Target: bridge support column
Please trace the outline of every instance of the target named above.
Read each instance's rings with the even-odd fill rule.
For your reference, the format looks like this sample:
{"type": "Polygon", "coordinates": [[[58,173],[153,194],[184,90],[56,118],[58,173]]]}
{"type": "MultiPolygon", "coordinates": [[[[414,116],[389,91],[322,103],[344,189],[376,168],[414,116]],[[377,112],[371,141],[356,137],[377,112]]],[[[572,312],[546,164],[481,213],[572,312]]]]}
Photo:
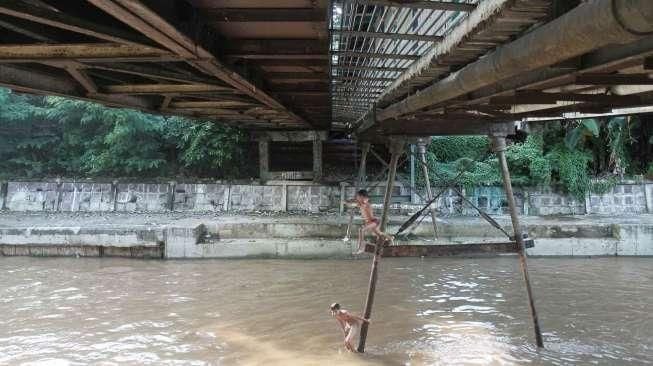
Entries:
{"type": "Polygon", "coordinates": [[[368,154],[372,145],[368,142],[361,142],[361,156],[358,177],[356,185],[356,189],[364,189],[366,182],[366,166],[368,154]]]}
{"type": "Polygon", "coordinates": [[[312,153],[313,161],[312,167],[313,169],[313,181],[318,182],[322,180],[323,168],[323,158],[322,160],[323,152],[323,144],[321,139],[317,135],[313,141],[313,155],[312,153]]]}
{"type": "MultiPolygon", "coordinates": [[[[426,197],[428,201],[433,200],[433,194],[431,188],[426,155],[427,138],[420,138],[418,141],[418,151],[421,164],[425,181],[426,191],[427,196],[426,197]]],[[[438,233],[436,219],[437,215],[435,206],[432,204],[430,207],[430,211],[432,219],[432,223],[434,231],[434,236],[437,241],[438,233]]]]}
{"type": "MultiPolygon", "coordinates": [[[[389,211],[399,157],[402,155],[405,141],[402,139],[391,140],[390,146],[391,158],[389,166],[388,177],[384,197],[383,210],[380,225],[380,231],[384,232],[386,228],[389,217],[389,211]]],[[[369,319],[371,315],[375,292],[376,284],[378,277],[378,267],[383,247],[386,243],[386,239],[379,238],[376,243],[375,251],[372,263],[368,290],[363,318],[369,319]]],[[[364,352],[369,323],[362,323],[358,348],[358,352],[364,352]]]]}
{"type": "Polygon", "coordinates": [[[518,246],[518,253],[522,275],[524,280],[529,304],[529,308],[532,320],[536,343],[538,347],[543,347],[543,342],[540,327],[529,278],[525,249],[525,245],[523,236],[519,221],[518,215],[512,188],[509,170],[505,154],[506,146],[505,136],[491,135],[493,149],[497,154],[500,164],[504,187],[509,208],[513,229],[513,234],[518,246]]]}
{"type": "Polygon", "coordinates": [[[261,138],[258,142],[259,148],[259,176],[260,180],[264,182],[268,180],[270,176],[269,166],[270,162],[269,149],[270,140],[261,138]]]}

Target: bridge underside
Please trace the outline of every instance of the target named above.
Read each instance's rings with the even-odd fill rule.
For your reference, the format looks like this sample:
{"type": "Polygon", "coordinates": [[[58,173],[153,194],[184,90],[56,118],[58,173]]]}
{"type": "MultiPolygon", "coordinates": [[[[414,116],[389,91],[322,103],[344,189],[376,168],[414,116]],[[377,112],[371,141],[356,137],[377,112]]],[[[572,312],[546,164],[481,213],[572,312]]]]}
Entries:
{"type": "Polygon", "coordinates": [[[586,1],[520,0],[483,0],[427,50],[405,68],[399,76],[388,80],[361,112],[360,106],[347,106],[359,112],[360,118],[349,122],[360,138],[373,138],[386,135],[425,135],[491,132],[493,123],[534,119],[558,119],[610,113],[623,114],[651,111],[653,103],[653,19],[653,2],[605,0],[586,1]]]}
{"type": "Polygon", "coordinates": [[[389,135],[486,134],[518,120],[537,118],[570,118],[589,114],[646,112],[653,101],[653,2],[646,0],[482,0],[440,1],[394,0],[169,0],[5,0],[0,3],[0,85],[24,92],[67,96],[96,101],[113,106],[130,107],[161,114],[189,116],[254,130],[333,130],[354,132],[359,139],[376,140],[389,135]]]}
{"type": "Polygon", "coordinates": [[[330,126],[330,108],[328,96],[328,61],[327,0],[254,1],[250,0],[180,0],[166,1],[144,0],[8,0],[0,2],[0,84],[24,92],[75,97],[100,102],[111,106],[130,107],[157,113],[211,119],[234,126],[253,129],[327,130],[330,126]]]}

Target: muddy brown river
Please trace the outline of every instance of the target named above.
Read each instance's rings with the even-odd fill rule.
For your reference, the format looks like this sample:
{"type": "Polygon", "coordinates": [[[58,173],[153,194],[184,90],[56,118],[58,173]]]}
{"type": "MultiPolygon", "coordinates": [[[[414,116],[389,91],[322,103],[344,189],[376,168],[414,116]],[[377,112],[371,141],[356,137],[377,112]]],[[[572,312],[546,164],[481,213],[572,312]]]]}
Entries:
{"type": "Polygon", "coordinates": [[[154,364],[159,365],[499,365],[523,364],[536,365],[628,365],[653,364],[653,258],[530,259],[530,269],[546,347],[539,352],[535,347],[517,260],[513,257],[466,259],[426,259],[404,258],[383,260],[366,354],[349,354],[343,350],[341,334],[328,311],[329,304],[336,301],[358,313],[362,310],[369,272],[369,260],[326,260],[306,261],[258,260],[146,261],[122,259],[81,259],[0,257],[0,365],[154,364]]]}

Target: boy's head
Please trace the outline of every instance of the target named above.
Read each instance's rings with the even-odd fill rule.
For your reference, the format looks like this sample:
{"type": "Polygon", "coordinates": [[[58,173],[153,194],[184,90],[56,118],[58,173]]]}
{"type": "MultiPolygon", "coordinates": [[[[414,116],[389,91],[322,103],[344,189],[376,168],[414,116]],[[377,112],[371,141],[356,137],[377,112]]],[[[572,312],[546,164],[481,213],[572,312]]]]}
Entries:
{"type": "Polygon", "coordinates": [[[333,316],[334,315],[340,310],[340,304],[336,303],[334,303],[330,305],[330,310],[333,316]]]}
{"type": "Polygon", "coordinates": [[[358,200],[365,201],[369,199],[369,195],[367,191],[368,190],[362,189],[356,193],[356,197],[358,200]]]}

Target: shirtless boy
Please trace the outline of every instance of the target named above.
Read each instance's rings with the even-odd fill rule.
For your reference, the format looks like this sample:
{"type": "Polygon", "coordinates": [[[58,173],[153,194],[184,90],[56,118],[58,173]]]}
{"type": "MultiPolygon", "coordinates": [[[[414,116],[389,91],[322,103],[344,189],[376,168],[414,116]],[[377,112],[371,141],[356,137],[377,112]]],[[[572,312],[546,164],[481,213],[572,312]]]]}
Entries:
{"type": "Polygon", "coordinates": [[[369,200],[369,196],[366,190],[362,189],[357,192],[354,199],[347,202],[354,203],[359,207],[361,215],[364,219],[364,223],[359,230],[358,243],[358,248],[355,254],[360,254],[364,252],[365,247],[364,238],[366,233],[371,231],[377,238],[386,237],[388,236],[380,231],[380,222],[378,218],[374,217],[373,211],[369,200]]]}
{"type": "Polygon", "coordinates": [[[353,344],[355,338],[358,334],[363,323],[369,323],[369,320],[355,315],[346,310],[340,308],[339,303],[333,303],[330,307],[331,314],[335,317],[343,332],[345,348],[352,352],[357,352],[353,344]]]}

